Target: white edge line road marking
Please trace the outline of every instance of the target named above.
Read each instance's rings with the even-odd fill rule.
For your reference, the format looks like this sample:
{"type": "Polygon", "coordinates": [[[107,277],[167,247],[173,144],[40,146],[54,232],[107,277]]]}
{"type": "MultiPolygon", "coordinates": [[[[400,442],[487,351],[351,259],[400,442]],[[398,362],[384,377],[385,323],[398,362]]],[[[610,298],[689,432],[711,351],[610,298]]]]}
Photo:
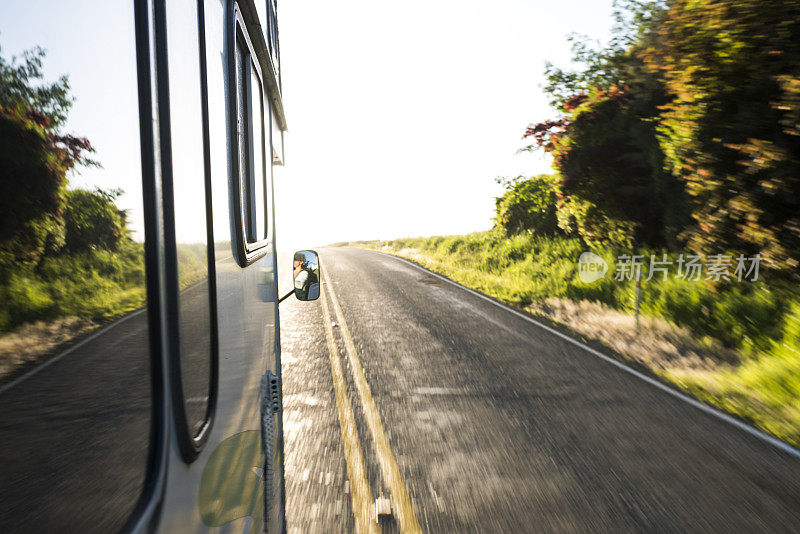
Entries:
{"type": "Polygon", "coordinates": [[[109,330],[118,326],[130,319],[146,311],[146,307],[129,314],[107,325],[88,337],[57,355],[52,357],[39,365],[0,388],[0,396],[13,387],[60,360],[69,354],[100,336],[104,334],[109,330]]]}
{"type": "Polygon", "coordinates": [[[320,292],[326,340],[330,360],[335,400],[337,409],[348,476],[350,483],[350,490],[356,530],[359,534],[378,534],[378,526],[371,518],[371,510],[372,498],[370,487],[366,477],[366,470],[361,446],[357,431],[353,410],[347,391],[341,365],[339,351],[334,339],[331,322],[324,291],[320,292]]]}
{"type": "Polygon", "coordinates": [[[604,354],[534,319],[527,315],[489,297],[401,257],[367,249],[360,249],[387,257],[394,258],[453,285],[501,308],[555,335],[568,342],[585,350],[595,356],[665,392],[672,396],[689,404],[709,415],[713,416],[775,447],[799,460],[800,458],[800,450],[741,421],[728,414],[701,402],[627,366],[619,361],[604,354]]]}
{"type": "Polygon", "coordinates": [[[378,409],[358,357],[356,349],[341,308],[329,279],[325,275],[325,286],[328,290],[332,306],[339,321],[340,333],[343,338],[354,381],[362,404],[364,416],[372,436],[376,454],[383,478],[389,489],[394,502],[394,510],[401,532],[405,534],[421,534],[422,530],[415,515],[408,491],[404,482],[383,427],[378,409]]]}

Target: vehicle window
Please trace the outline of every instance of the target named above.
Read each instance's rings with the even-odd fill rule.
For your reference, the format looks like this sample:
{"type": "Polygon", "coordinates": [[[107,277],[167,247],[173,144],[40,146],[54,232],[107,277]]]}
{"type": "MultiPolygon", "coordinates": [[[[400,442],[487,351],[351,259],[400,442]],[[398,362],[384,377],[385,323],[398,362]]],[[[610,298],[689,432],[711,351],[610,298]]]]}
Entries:
{"type": "Polygon", "coordinates": [[[268,234],[266,206],[266,166],[265,139],[266,135],[264,119],[265,110],[261,77],[243,27],[238,20],[237,24],[234,56],[234,72],[236,88],[236,132],[238,159],[237,182],[242,214],[241,221],[236,222],[242,225],[240,232],[246,253],[250,253],[255,249],[264,245],[268,234]]]}
{"type": "Polygon", "coordinates": [[[253,166],[250,175],[249,199],[250,213],[249,218],[253,227],[249,237],[249,242],[256,242],[266,238],[266,211],[264,153],[264,111],[262,85],[251,60],[250,62],[250,83],[249,87],[250,101],[250,115],[252,119],[250,126],[250,137],[253,141],[251,146],[253,166]]]}
{"type": "Polygon", "coordinates": [[[279,61],[279,47],[277,25],[277,6],[275,0],[267,0],[267,40],[274,67],[279,70],[280,66],[279,61]]]}
{"type": "Polygon", "coordinates": [[[166,10],[172,169],[172,185],[174,213],[175,248],[177,263],[181,374],[186,419],[190,436],[197,436],[207,419],[212,379],[212,360],[215,356],[212,344],[213,329],[211,307],[212,292],[209,277],[209,256],[208,237],[205,160],[201,90],[200,51],[198,27],[198,5],[196,0],[179,0],[168,3],[166,10]]]}
{"type": "Polygon", "coordinates": [[[134,3],[40,1],[35,3],[6,3],[0,23],[0,276],[0,524],[4,532],[117,532],[128,522],[147,484],[152,417],[151,361],[145,286],[145,247],[134,14],[134,3]]]}
{"type": "Polygon", "coordinates": [[[248,112],[247,82],[249,78],[248,73],[248,52],[242,39],[237,38],[236,42],[235,67],[237,129],[239,171],[238,184],[244,211],[244,223],[246,231],[246,238],[248,242],[253,242],[252,236],[255,231],[251,216],[252,212],[250,200],[248,195],[251,172],[250,156],[252,152],[249,133],[250,129],[250,116],[248,112]]]}

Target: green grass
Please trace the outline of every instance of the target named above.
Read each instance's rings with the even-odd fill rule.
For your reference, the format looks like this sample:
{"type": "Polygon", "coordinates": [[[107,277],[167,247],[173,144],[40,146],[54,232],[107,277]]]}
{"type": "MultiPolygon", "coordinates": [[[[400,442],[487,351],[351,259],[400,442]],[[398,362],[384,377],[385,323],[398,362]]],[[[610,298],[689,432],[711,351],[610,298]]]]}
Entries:
{"type": "Polygon", "coordinates": [[[177,249],[178,275],[180,289],[183,289],[208,277],[207,248],[206,244],[202,243],[197,243],[193,244],[178,244],[177,249]]]}
{"type": "MultiPolygon", "coordinates": [[[[658,374],[702,399],[750,421],[792,444],[800,447],[800,292],[796,281],[761,276],[759,281],[719,284],[675,279],[673,270],[667,282],[657,278],[642,284],[641,313],[687,328],[699,340],[717,340],[739,354],[739,360],[731,365],[727,362],[710,371],[699,371],[677,367],[658,374]]],[[[633,313],[635,288],[633,282],[619,282],[613,279],[613,273],[592,284],[584,284],[577,277],[576,263],[585,247],[579,240],[561,237],[552,238],[526,234],[507,237],[496,230],[456,236],[399,239],[380,243],[383,249],[412,259],[464,285],[520,308],[550,298],[597,302],[616,310],[633,313]]],[[[614,260],[621,251],[609,249],[592,251],[603,257],[613,269],[614,260]]],[[[378,242],[351,242],[349,246],[376,248],[378,242]]],[[[662,254],[656,250],[636,250],[638,255],[662,254]]]]}
{"type": "Polygon", "coordinates": [[[698,397],[752,421],[769,432],[795,445],[800,447],[800,349],[800,306],[794,305],[792,311],[785,319],[785,326],[781,342],[773,342],[771,349],[745,360],[733,369],[724,369],[713,372],[672,371],[665,373],[665,377],[687,389],[698,397]]]}
{"type": "MultiPolygon", "coordinates": [[[[8,332],[24,324],[39,321],[47,321],[65,317],[77,317],[103,323],[145,306],[144,252],[142,243],[128,242],[120,251],[112,251],[99,249],[73,254],[64,254],[46,257],[34,268],[19,269],[11,273],[0,286],[0,334],[8,332]]],[[[178,264],[180,287],[184,288],[207,277],[206,246],[202,244],[178,245],[178,264]]]]}
{"type": "Polygon", "coordinates": [[[14,270],[0,288],[2,299],[0,306],[0,332],[6,332],[22,324],[71,316],[90,319],[101,322],[117,317],[143,306],[145,301],[143,255],[143,246],[137,243],[128,243],[122,251],[92,250],[77,254],[46,257],[34,268],[14,270]]]}
{"type": "MultiPolygon", "coordinates": [[[[143,244],[126,240],[120,250],[89,249],[78,253],[64,253],[46,256],[34,267],[18,268],[0,277],[0,383],[16,371],[36,363],[65,344],[103,324],[141,308],[146,304],[143,244]]],[[[207,252],[205,244],[180,244],[177,251],[179,286],[183,289],[208,277],[207,252]]]]}

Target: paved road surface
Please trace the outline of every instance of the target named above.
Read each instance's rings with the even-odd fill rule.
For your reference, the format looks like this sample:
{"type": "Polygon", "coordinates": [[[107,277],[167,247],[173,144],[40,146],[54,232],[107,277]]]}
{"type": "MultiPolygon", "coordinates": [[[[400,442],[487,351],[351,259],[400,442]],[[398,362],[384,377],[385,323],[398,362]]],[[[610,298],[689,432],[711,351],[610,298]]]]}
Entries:
{"type": "Polygon", "coordinates": [[[114,532],[120,529],[132,511],[143,486],[147,462],[151,401],[149,352],[146,313],[136,313],[110,327],[24,380],[0,393],[0,449],[2,456],[0,467],[0,523],[7,532],[114,532]]]}
{"type": "MultiPolygon", "coordinates": [[[[353,484],[358,482],[357,462],[346,454],[353,441],[341,409],[350,404],[370,497],[391,496],[396,504],[386,454],[368,418],[378,416],[394,462],[409,496],[415,522],[426,532],[800,532],[800,461],[613,366],[508,311],[392,257],[352,249],[322,249],[320,255],[330,294],[311,304],[290,299],[281,305],[286,453],[287,517],[290,532],[352,532],[359,524],[353,484]],[[336,360],[341,366],[346,403],[336,397],[336,360]],[[359,367],[363,372],[376,413],[358,387],[359,367]],[[324,322],[323,303],[328,309],[330,329],[324,322]],[[348,339],[356,353],[348,356],[348,339]]],[[[382,525],[384,533],[401,530],[396,516],[382,525]]]]}
{"type": "MultiPolygon", "coordinates": [[[[143,487],[147,464],[152,406],[147,315],[141,310],[118,320],[26,376],[0,388],[0,513],[3,532],[116,532],[124,525],[136,504],[143,487]]],[[[189,354],[205,341],[202,320],[207,324],[207,284],[202,281],[181,293],[197,333],[183,348],[189,354]]],[[[208,376],[203,366],[195,364],[185,375],[188,384],[195,385],[208,376]]],[[[196,403],[204,407],[206,401],[201,397],[196,403]]],[[[194,385],[192,391],[203,391],[194,385]]]]}
{"type": "MultiPolygon", "coordinates": [[[[497,306],[396,259],[364,251],[335,249],[320,251],[327,281],[324,300],[304,304],[290,298],[281,305],[287,502],[289,532],[379,532],[365,516],[374,497],[391,496],[396,514],[381,523],[382,532],[545,532],[549,531],[768,532],[800,531],[800,461],[659,390],[497,306]]],[[[124,521],[139,492],[148,439],[149,397],[145,314],[137,314],[2,393],[0,525],[42,531],[113,531],[124,521]]]]}

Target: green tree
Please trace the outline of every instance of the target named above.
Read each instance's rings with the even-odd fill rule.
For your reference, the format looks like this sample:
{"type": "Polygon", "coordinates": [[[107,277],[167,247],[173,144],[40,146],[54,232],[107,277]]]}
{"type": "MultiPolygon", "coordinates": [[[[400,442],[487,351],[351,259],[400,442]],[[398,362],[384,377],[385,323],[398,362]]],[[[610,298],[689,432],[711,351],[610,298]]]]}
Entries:
{"type": "Polygon", "coordinates": [[[118,251],[124,239],[128,239],[127,218],[125,211],[118,208],[114,201],[121,194],[121,190],[104,191],[99,189],[92,191],[78,189],[66,191],[66,208],[64,212],[65,230],[65,251],[72,253],[85,251],[91,249],[103,249],[113,251],[118,251]]]}
{"type": "Polygon", "coordinates": [[[587,94],[571,99],[563,106],[568,113],[562,121],[530,127],[526,135],[533,136],[536,144],[552,154],[559,179],[558,225],[567,232],[576,234],[589,243],[598,244],[607,242],[628,247],[634,244],[663,245],[671,242],[680,223],[675,214],[680,212],[681,185],[663,170],[663,159],[656,135],[655,125],[649,116],[639,116],[635,98],[625,91],[613,87],[608,91],[594,89],[587,94]]]}
{"type": "Polygon", "coordinates": [[[672,100],[665,106],[660,128],[663,148],[670,171],[684,181],[693,200],[693,226],[685,233],[691,247],[699,251],[712,252],[730,249],[763,255],[767,266],[799,273],[800,256],[800,132],[797,127],[800,107],[800,4],[794,0],[757,1],[753,0],[672,0],[661,30],[661,46],[651,51],[649,60],[654,70],[664,77],[672,100]]]}
{"type": "Polygon", "coordinates": [[[9,63],[0,56],[0,177],[0,276],[5,276],[12,268],[36,263],[47,250],[56,250],[64,244],[64,212],[68,172],[78,164],[94,164],[84,155],[93,149],[86,139],[60,133],[59,127],[63,125],[72,102],[67,79],[63,77],[53,84],[44,83],[41,69],[44,53],[40,48],[24,53],[21,63],[14,59],[9,63]]]}
{"type": "Polygon", "coordinates": [[[610,41],[605,47],[593,46],[591,40],[579,34],[572,34],[567,38],[571,44],[573,69],[559,67],[549,62],[545,63],[546,82],[543,89],[550,98],[552,108],[567,113],[567,103],[576,95],[588,93],[592,89],[610,90],[614,87],[626,87],[629,93],[636,96],[636,104],[639,114],[653,116],[657,114],[657,107],[664,104],[667,98],[661,74],[648,67],[644,52],[658,46],[660,36],[659,29],[666,12],[664,0],[614,0],[612,15],[614,22],[610,41]]]}
{"type": "Polygon", "coordinates": [[[66,121],[68,114],[74,100],[70,93],[69,79],[66,75],[62,76],[56,81],[52,83],[44,82],[42,67],[46,53],[42,48],[36,47],[23,53],[20,62],[13,56],[11,62],[5,61],[0,54],[0,107],[11,109],[21,107],[26,110],[34,111],[41,116],[40,122],[45,122],[47,127],[51,129],[57,129],[63,126],[66,121]]]}
{"type": "Polygon", "coordinates": [[[502,196],[496,199],[496,209],[495,226],[503,229],[505,235],[514,235],[528,230],[539,235],[553,235],[559,231],[556,216],[556,181],[552,175],[540,175],[526,179],[522,176],[512,179],[498,179],[498,182],[505,186],[506,190],[502,196]]]}
{"type": "Polygon", "coordinates": [[[0,272],[17,266],[37,262],[47,248],[59,248],[63,243],[63,210],[66,187],[66,165],[55,149],[46,129],[18,108],[0,108],[0,176],[4,177],[0,181],[0,272]]]}
{"type": "Polygon", "coordinates": [[[659,0],[618,0],[614,5],[614,26],[610,43],[604,48],[592,48],[584,37],[572,36],[574,70],[566,70],[547,63],[545,92],[550,95],[552,104],[561,114],[560,118],[530,126],[523,137],[532,137],[533,143],[522,150],[543,149],[553,154],[555,169],[560,180],[558,211],[559,226],[565,231],[578,235],[590,243],[610,242],[627,246],[637,243],[659,246],[677,246],[677,237],[688,217],[683,205],[685,200],[681,184],[663,170],[663,157],[656,130],[660,110],[669,100],[662,74],[648,66],[649,51],[658,46],[661,37],[659,30],[666,12],[664,2],[659,0]]]}

